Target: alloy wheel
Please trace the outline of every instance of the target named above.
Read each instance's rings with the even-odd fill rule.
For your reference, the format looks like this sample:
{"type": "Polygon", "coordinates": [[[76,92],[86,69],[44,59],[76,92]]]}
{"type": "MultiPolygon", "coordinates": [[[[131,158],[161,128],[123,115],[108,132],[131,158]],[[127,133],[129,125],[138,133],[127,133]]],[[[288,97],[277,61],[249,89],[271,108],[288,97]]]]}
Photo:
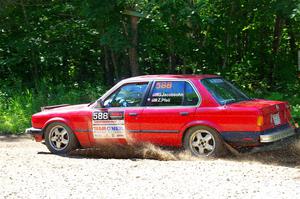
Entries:
{"type": "Polygon", "coordinates": [[[207,156],[211,154],[215,149],[216,145],[215,140],[213,136],[209,131],[205,130],[196,130],[190,137],[189,144],[191,149],[194,154],[201,155],[205,155],[207,156]]]}
{"type": "Polygon", "coordinates": [[[55,126],[50,130],[49,137],[49,142],[51,146],[52,147],[56,150],[59,151],[64,150],[67,146],[69,142],[69,134],[67,130],[62,126],[55,126]]]}

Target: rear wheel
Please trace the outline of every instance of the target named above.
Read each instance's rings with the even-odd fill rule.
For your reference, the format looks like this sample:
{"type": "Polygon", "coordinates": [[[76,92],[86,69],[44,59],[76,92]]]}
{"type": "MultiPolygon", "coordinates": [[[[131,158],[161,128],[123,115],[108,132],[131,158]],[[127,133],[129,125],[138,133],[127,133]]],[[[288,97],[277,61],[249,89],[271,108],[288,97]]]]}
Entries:
{"type": "Polygon", "coordinates": [[[66,125],[62,123],[57,122],[53,122],[55,123],[52,123],[46,128],[45,133],[45,143],[50,152],[54,153],[55,154],[65,154],[69,152],[78,148],[78,143],[77,139],[70,128],[66,125]]]}
{"type": "Polygon", "coordinates": [[[185,135],[184,140],[184,148],[192,153],[193,155],[198,156],[220,157],[225,155],[227,151],[222,139],[220,137],[218,133],[213,129],[203,126],[197,126],[189,129],[185,135]]]}

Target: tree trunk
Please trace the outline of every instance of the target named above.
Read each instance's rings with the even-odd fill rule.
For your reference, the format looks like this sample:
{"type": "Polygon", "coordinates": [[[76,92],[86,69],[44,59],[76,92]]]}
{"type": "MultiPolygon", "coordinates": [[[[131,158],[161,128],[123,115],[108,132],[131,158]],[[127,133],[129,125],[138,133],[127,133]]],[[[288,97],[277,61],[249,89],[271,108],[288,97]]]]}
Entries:
{"type": "Polygon", "coordinates": [[[108,85],[113,85],[113,74],[110,66],[109,65],[109,58],[108,51],[106,46],[104,46],[104,54],[105,64],[104,62],[105,70],[105,75],[107,82],[108,85]]]}
{"type": "Polygon", "coordinates": [[[186,74],[186,62],[184,58],[183,57],[182,63],[183,61],[183,65],[181,66],[182,68],[181,74],[182,72],[182,74],[186,74]]]}
{"type": "Polygon", "coordinates": [[[259,67],[260,72],[258,74],[260,79],[266,79],[268,75],[269,63],[269,61],[265,58],[267,58],[266,51],[265,49],[267,48],[265,42],[265,38],[267,38],[268,30],[267,32],[266,27],[261,28],[261,29],[259,33],[259,39],[257,44],[257,48],[259,53],[259,67]]]}
{"type": "MultiPolygon", "coordinates": [[[[283,25],[285,20],[278,15],[276,15],[275,23],[274,28],[274,32],[272,48],[273,58],[272,62],[270,67],[269,78],[270,83],[274,83],[273,82],[274,78],[274,70],[276,67],[276,62],[279,48],[283,25]]],[[[271,84],[272,85],[274,84],[271,84]]]]}
{"type": "Polygon", "coordinates": [[[291,24],[290,20],[286,20],[286,24],[288,29],[289,41],[290,47],[291,57],[293,61],[293,62],[296,66],[297,62],[297,50],[295,36],[292,25],[291,24]]]}
{"type": "Polygon", "coordinates": [[[138,33],[137,35],[138,25],[138,17],[134,16],[131,16],[131,46],[129,49],[129,59],[130,63],[131,71],[132,76],[136,76],[140,75],[140,72],[138,64],[137,53],[136,46],[137,48],[138,33]]]}
{"type": "Polygon", "coordinates": [[[119,82],[119,72],[117,64],[117,60],[116,59],[115,54],[111,49],[111,56],[112,62],[114,69],[114,74],[117,82],[118,80],[119,82]]]}
{"type": "Polygon", "coordinates": [[[169,62],[168,68],[168,72],[169,74],[173,74],[175,71],[175,63],[176,65],[175,61],[175,57],[174,53],[170,53],[168,62],[169,62]]]}
{"type": "MultiPolygon", "coordinates": [[[[35,49],[29,49],[30,51],[31,60],[30,63],[32,75],[34,83],[35,89],[39,90],[38,89],[39,84],[38,81],[38,77],[42,75],[39,74],[38,67],[36,60],[36,56],[33,50],[35,49]]],[[[27,27],[29,26],[29,23],[27,14],[24,2],[22,1],[24,0],[21,0],[20,3],[22,10],[24,19],[27,27]]]]}
{"type": "Polygon", "coordinates": [[[229,54],[228,55],[230,40],[230,36],[228,32],[226,36],[225,52],[222,62],[222,70],[224,70],[226,68],[229,54]]]}
{"type": "Polygon", "coordinates": [[[284,19],[283,19],[279,16],[277,15],[276,17],[274,30],[273,45],[273,53],[277,54],[279,49],[280,41],[282,30],[283,25],[284,23],[284,19]]]}

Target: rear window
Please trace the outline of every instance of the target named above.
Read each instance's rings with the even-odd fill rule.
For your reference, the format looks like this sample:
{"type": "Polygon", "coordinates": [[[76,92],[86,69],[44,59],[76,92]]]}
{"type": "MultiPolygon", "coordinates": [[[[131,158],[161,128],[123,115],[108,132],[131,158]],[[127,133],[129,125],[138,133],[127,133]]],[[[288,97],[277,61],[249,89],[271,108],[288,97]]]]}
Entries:
{"type": "Polygon", "coordinates": [[[193,88],[188,82],[184,81],[156,81],[151,94],[148,103],[149,106],[190,106],[197,105],[199,100],[198,96],[193,88]]]}
{"type": "Polygon", "coordinates": [[[207,78],[209,79],[205,79],[201,80],[201,82],[216,100],[222,105],[233,103],[241,101],[246,101],[251,99],[244,94],[244,93],[227,81],[221,78],[207,78]]]}

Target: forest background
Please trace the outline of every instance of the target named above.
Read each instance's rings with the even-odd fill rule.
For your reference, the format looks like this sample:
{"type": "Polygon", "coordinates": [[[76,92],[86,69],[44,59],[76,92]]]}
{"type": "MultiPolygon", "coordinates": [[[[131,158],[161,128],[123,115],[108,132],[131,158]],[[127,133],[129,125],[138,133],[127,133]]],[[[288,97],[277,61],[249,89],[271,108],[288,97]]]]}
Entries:
{"type": "Polygon", "coordinates": [[[145,74],[218,74],[235,84],[252,97],[287,101],[291,104],[293,117],[300,121],[300,81],[299,76],[300,54],[300,0],[134,0],[0,0],[0,133],[22,133],[26,127],[30,127],[30,119],[32,114],[40,110],[41,106],[66,103],[87,103],[100,97],[110,86],[127,77],[145,74]]]}

